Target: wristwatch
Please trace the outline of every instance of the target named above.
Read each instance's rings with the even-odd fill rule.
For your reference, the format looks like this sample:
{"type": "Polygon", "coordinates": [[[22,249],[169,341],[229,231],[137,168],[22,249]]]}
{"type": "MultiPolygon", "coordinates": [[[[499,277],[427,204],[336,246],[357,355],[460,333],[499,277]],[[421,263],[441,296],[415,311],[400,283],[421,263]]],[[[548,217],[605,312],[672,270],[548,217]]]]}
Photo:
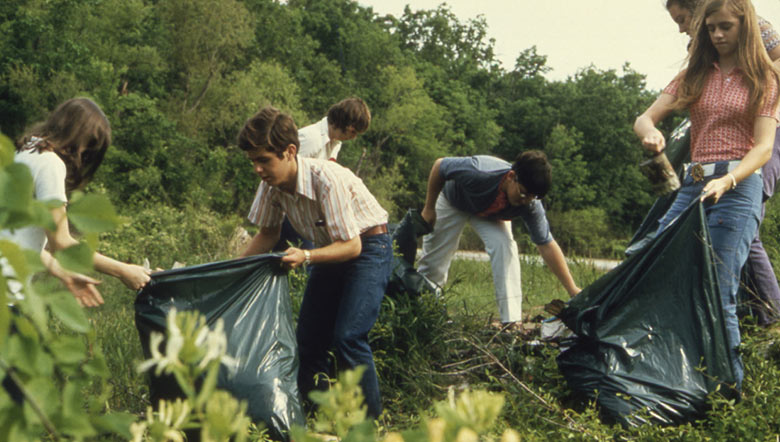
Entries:
{"type": "Polygon", "coordinates": [[[304,258],[303,265],[306,266],[310,265],[311,263],[311,252],[308,250],[303,249],[304,258]]]}

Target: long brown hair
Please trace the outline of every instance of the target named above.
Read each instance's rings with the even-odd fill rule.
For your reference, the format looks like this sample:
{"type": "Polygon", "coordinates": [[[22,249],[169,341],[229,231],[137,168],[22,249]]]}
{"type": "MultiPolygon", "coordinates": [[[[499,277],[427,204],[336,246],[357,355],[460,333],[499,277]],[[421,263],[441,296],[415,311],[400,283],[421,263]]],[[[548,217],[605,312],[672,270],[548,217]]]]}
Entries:
{"type": "Polygon", "coordinates": [[[17,152],[30,147],[40,150],[49,150],[57,154],[65,164],[67,170],[66,189],[70,191],[81,188],[89,182],[102,161],[106,151],[111,142],[111,127],[105,115],[98,105],[88,98],[73,98],[62,103],[50,114],[46,121],[35,124],[17,141],[17,152]],[[34,146],[29,146],[34,138],[41,138],[34,146]]]}
{"type": "Polygon", "coordinates": [[[683,73],[675,104],[675,108],[688,108],[700,98],[707,75],[712,66],[719,58],[718,52],[711,40],[706,24],[706,18],[723,8],[727,8],[730,13],[738,18],[740,26],[737,49],[738,66],[741,70],[749,88],[749,112],[753,117],[769,98],[764,89],[769,82],[780,83],[780,77],[765,49],[761,36],[757,18],[752,3],[748,0],[708,0],[695,11],[692,27],[695,31],[688,57],[688,67],[683,73]]]}

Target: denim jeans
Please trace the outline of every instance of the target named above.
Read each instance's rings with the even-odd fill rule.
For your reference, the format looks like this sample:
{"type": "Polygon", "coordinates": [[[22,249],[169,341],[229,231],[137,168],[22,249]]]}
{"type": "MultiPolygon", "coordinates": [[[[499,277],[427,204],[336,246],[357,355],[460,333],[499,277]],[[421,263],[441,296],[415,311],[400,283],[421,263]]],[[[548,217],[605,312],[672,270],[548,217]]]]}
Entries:
{"type": "Polygon", "coordinates": [[[297,329],[297,339],[299,347],[300,363],[298,382],[299,389],[309,410],[308,393],[316,389],[324,390],[328,388],[328,381],[321,374],[333,377],[333,362],[338,369],[351,369],[361,365],[366,367],[360,384],[365,398],[368,414],[373,417],[378,417],[382,410],[378,382],[371,349],[368,340],[368,335],[378,316],[380,308],[392,267],[393,248],[390,237],[387,233],[362,238],[362,253],[356,258],[343,263],[313,265],[305,291],[300,311],[297,329]],[[333,352],[336,361],[331,361],[328,355],[329,351],[333,352]]]}
{"type": "MultiPolygon", "coordinates": [[[[721,301],[723,307],[727,337],[729,343],[731,359],[739,387],[743,377],[743,367],[738,351],[740,340],[739,324],[736,311],[737,303],[736,296],[739,284],[740,273],[749,253],[750,245],[756,234],[761,210],[762,190],[762,180],[760,174],[751,174],[733,189],[725,192],[716,204],[705,202],[705,208],[717,272],[721,301]]],[[[695,199],[700,197],[706,183],[727,173],[727,163],[718,163],[713,175],[695,183],[687,173],[677,197],[668,211],[660,221],[659,231],[663,230],[675,220],[695,199]]]]}

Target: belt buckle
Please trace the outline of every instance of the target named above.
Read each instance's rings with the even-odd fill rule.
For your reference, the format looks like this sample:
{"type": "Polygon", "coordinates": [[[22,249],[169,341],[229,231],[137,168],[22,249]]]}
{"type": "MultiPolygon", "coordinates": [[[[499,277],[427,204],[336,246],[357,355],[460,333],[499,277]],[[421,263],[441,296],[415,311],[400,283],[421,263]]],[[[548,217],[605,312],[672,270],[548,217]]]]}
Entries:
{"type": "Polygon", "coordinates": [[[701,164],[699,163],[695,163],[692,167],[690,171],[691,176],[694,182],[698,182],[703,180],[704,178],[704,170],[701,164]]]}

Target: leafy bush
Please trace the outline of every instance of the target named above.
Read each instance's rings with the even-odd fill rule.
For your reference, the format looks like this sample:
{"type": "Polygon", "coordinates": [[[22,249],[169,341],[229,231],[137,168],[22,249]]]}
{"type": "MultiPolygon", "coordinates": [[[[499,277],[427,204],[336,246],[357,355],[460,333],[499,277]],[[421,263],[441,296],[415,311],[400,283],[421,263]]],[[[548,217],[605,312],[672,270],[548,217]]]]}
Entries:
{"type": "Polygon", "coordinates": [[[624,236],[614,230],[605,210],[600,208],[590,207],[584,209],[572,210],[564,212],[548,212],[548,217],[554,237],[564,251],[568,254],[591,257],[622,258],[622,253],[625,248],[623,241],[624,236]]]}
{"type": "Polygon", "coordinates": [[[221,215],[203,207],[187,206],[180,209],[160,204],[155,204],[141,209],[130,217],[129,221],[115,230],[104,235],[102,239],[102,248],[109,255],[121,260],[140,262],[146,257],[154,267],[170,267],[177,261],[191,265],[235,257],[236,251],[230,249],[230,240],[234,232],[241,222],[237,217],[221,215]]]}

